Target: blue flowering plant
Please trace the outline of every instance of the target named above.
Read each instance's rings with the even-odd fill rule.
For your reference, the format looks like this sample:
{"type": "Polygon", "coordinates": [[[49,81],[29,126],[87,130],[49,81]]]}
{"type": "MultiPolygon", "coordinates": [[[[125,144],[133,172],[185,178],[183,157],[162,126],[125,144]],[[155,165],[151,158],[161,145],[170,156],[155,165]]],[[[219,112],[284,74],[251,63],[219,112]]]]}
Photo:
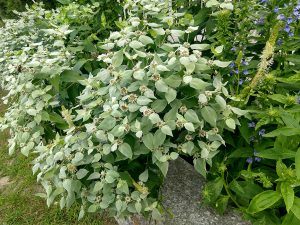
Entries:
{"type": "Polygon", "coordinates": [[[219,26],[215,31],[215,37],[219,43],[226,40],[224,44],[226,51],[219,55],[220,58],[232,61],[226,70],[222,71],[222,76],[228,81],[233,99],[234,104],[249,112],[250,116],[241,120],[241,124],[233,135],[229,133],[224,133],[226,145],[224,151],[216,157],[208,175],[208,183],[202,192],[205,202],[223,214],[228,205],[233,204],[242,211],[245,217],[251,220],[255,224],[280,224],[285,225],[300,224],[300,195],[299,191],[300,181],[300,117],[299,92],[300,88],[299,21],[300,3],[296,1],[243,1],[236,4],[227,21],[228,29],[235,35],[225,34],[219,26]],[[233,22],[238,18],[238,24],[233,22]],[[244,28],[249,32],[243,32],[244,28]]]}

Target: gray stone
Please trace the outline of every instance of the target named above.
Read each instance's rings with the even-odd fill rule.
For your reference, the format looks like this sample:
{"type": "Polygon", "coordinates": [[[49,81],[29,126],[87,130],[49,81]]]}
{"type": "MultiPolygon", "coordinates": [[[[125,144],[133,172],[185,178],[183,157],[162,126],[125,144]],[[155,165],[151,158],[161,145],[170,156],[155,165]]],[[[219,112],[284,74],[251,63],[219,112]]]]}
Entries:
{"type": "MultiPolygon", "coordinates": [[[[205,182],[203,178],[194,170],[193,166],[180,158],[175,161],[170,163],[170,166],[168,174],[162,189],[163,203],[165,209],[169,212],[166,217],[164,222],[160,224],[167,225],[250,225],[250,223],[242,219],[241,216],[230,210],[222,216],[217,214],[211,209],[207,207],[200,207],[201,198],[200,193],[205,182]]],[[[154,224],[139,217],[135,217],[130,220],[118,220],[119,225],[150,225],[154,224]]]]}

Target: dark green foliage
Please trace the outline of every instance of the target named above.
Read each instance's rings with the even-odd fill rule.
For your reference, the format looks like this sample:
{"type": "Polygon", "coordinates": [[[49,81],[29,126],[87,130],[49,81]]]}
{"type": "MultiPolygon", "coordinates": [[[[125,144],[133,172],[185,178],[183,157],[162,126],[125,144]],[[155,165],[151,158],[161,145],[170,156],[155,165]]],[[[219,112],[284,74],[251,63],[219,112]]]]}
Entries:
{"type": "MultiPolygon", "coordinates": [[[[9,18],[14,18],[17,16],[13,14],[13,12],[14,10],[21,11],[25,10],[26,4],[29,5],[30,5],[34,2],[31,0],[0,0],[0,19],[9,18]]],[[[48,1],[44,1],[46,7],[48,8],[55,7],[53,6],[57,5],[56,0],[46,0],[48,1]]]]}

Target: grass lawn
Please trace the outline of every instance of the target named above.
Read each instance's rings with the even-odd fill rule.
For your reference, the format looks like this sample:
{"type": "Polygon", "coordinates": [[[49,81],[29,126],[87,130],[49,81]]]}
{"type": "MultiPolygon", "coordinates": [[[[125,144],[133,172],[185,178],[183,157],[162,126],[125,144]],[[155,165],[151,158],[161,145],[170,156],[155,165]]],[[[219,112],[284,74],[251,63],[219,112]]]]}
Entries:
{"type": "MultiPolygon", "coordinates": [[[[80,225],[113,225],[117,223],[114,220],[108,219],[100,215],[86,215],[82,220],[78,222],[77,219],[79,211],[79,207],[75,206],[68,210],[61,211],[58,206],[47,207],[45,200],[35,196],[34,194],[42,191],[41,187],[36,183],[36,178],[32,175],[31,166],[31,159],[23,156],[17,153],[12,156],[8,156],[8,151],[6,146],[8,133],[0,133],[0,225],[71,225],[75,224],[80,225]],[[6,183],[4,178],[9,178],[7,185],[6,183]]],[[[0,115],[4,113],[4,107],[1,103],[1,98],[0,100],[0,115]]]]}

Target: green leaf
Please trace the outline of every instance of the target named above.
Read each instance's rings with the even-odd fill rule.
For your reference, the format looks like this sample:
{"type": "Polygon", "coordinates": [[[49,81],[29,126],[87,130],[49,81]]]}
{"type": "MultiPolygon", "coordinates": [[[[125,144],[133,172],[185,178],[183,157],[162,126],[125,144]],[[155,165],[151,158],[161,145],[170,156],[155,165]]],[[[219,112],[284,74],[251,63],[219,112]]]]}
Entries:
{"type": "Polygon", "coordinates": [[[210,106],[206,106],[201,109],[201,114],[204,120],[210,124],[211,126],[216,127],[217,115],[216,111],[212,108],[210,106]]]}
{"type": "Polygon", "coordinates": [[[129,46],[134,49],[138,49],[144,47],[144,45],[140,42],[135,40],[131,42],[130,42],[129,46]]]}
{"type": "Polygon", "coordinates": [[[161,130],[157,130],[154,135],[153,138],[153,144],[154,148],[156,148],[164,144],[166,137],[166,136],[164,133],[163,134],[161,130]]]}
{"type": "Polygon", "coordinates": [[[190,109],[185,113],[185,114],[184,116],[187,121],[189,122],[196,123],[200,123],[200,121],[197,114],[194,110],[190,109]]]}
{"type": "Polygon", "coordinates": [[[206,7],[210,8],[211,7],[216,6],[220,4],[217,0],[210,0],[206,2],[206,7]]]}
{"type": "Polygon", "coordinates": [[[290,127],[281,127],[283,128],[279,128],[271,132],[264,135],[264,137],[275,137],[280,135],[287,136],[291,136],[295,135],[300,134],[300,128],[290,127]]]}
{"type": "Polygon", "coordinates": [[[228,67],[231,62],[232,61],[225,61],[227,62],[224,61],[216,60],[212,63],[215,65],[219,67],[224,68],[228,67]]]}
{"type": "Polygon", "coordinates": [[[132,159],[133,154],[132,151],[132,150],[129,144],[125,143],[121,144],[119,147],[119,151],[125,156],[130,159],[132,159]]]}
{"type": "Polygon", "coordinates": [[[150,134],[146,134],[145,137],[144,135],[142,139],[144,144],[148,149],[153,150],[154,148],[153,141],[154,139],[153,134],[149,133],[150,134]]]}
{"type": "Polygon", "coordinates": [[[300,219],[299,219],[295,216],[293,212],[290,211],[284,218],[284,219],[281,225],[299,225],[300,223],[300,219]]]}
{"type": "Polygon", "coordinates": [[[139,96],[137,100],[137,104],[141,105],[142,106],[148,105],[148,104],[152,102],[152,100],[144,96],[139,96]]]}
{"type": "Polygon", "coordinates": [[[80,169],[76,174],[77,178],[80,179],[84,178],[88,173],[88,170],[84,169],[80,169]]]}
{"type": "Polygon", "coordinates": [[[172,89],[173,88],[168,88],[168,90],[165,94],[165,97],[168,103],[170,103],[174,100],[176,99],[177,94],[176,90],[172,89]]]}
{"type": "Polygon", "coordinates": [[[123,55],[123,50],[121,50],[116,52],[115,52],[114,56],[112,58],[112,65],[115,67],[120,67],[118,66],[122,65],[123,59],[124,58],[123,55]]]}
{"type": "Polygon", "coordinates": [[[219,95],[218,94],[215,98],[216,101],[223,111],[225,109],[227,104],[226,103],[225,99],[219,95]]]}
{"type": "Polygon", "coordinates": [[[206,90],[204,89],[212,84],[205,82],[202,80],[198,78],[193,78],[191,82],[190,81],[190,86],[195,89],[198,90],[206,90]]]}
{"type": "Polygon", "coordinates": [[[162,133],[164,133],[165,134],[173,137],[172,131],[170,127],[168,125],[164,125],[161,129],[162,133]]]}
{"type": "Polygon", "coordinates": [[[276,203],[282,198],[280,194],[278,192],[270,190],[266,191],[265,191],[255,196],[251,201],[247,210],[248,213],[253,214],[260,212],[271,207],[276,203]]]}
{"type": "Polygon", "coordinates": [[[148,170],[147,168],[143,173],[139,175],[139,180],[143,182],[147,182],[148,180],[149,175],[148,170]]]}
{"type": "Polygon", "coordinates": [[[228,118],[228,120],[227,118],[225,122],[226,124],[229,128],[234,130],[236,127],[236,125],[234,119],[230,118],[228,118]]]}
{"type": "Polygon", "coordinates": [[[217,200],[215,205],[216,207],[217,212],[222,215],[223,215],[227,207],[228,203],[230,197],[229,196],[225,196],[224,195],[220,196],[218,200],[217,200]]]}
{"type": "Polygon", "coordinates": [[[206,161],[204,159],[198,158],[199,159],[194,159],[193,163],[194,165],[194,167],[198,173],[200,173],[205,179],[206,177],[207,172],[206,165],[206,161]]]}
{"type": "Polygon", "coordinates": [[[296,197],[294,199],[294,203],[292,208],[291,209],[291,210],[298,219],[300,220],[300,198],[296,197]]]}
{"type": "Polygon", "coordinates": [[[208,44],[192,44],[191,47],[191,49],[196,50],[200,50],[201,51],[206,50],[210,48],[210,45],[208,44]]]}
{"type": "Polygon", "coordinates": [[[257,156],[262,158],[269,159],[279,160],[282,159],[294,158],[296,153],[296,152],[288,150],[289,149],[284,149],[270,148],[272,149],[267,149],[262,151],[258,153],[257,152],[257,156]]]}
{"type": "Polygon", "coordinates": [[[167,102],[166,100],[162,99],[157,99],[159,100],[155,100],[151,105],[151,108],[157,113],[159,113],[163,111],[166,107],[168,103],[167,102]]]}
{"type": "Polygon", "coordinates": [[[168,161],[164,162],[157,161],[156,164],[162,173],[164,177],[166,177],[168,170],[169,165],[168,161]]]}
{"type": "Polygon", "coordinates": [[[62,72],[60,76],[61,81],[66,82],[72,82],[74,83],[84,79],[85,78],[78,73],[78,72],[71,70],[67,70],[63,72],[62,72]]]}
{"type": "Polygon", "coordinates": [[[145,45],[152,44],[154,43],[152,39],[152,38],[149,37],[144,35],[142,35],[139,37],[139,41],[143,44],[145,45]]]}
{"type": "Polygon", "coordinates": [[[187,123],[185,123],[184,126],[187,130],[191,132],[195,132],[195,129],[193,124],[189,122],[187,123]]]}
{"type": "Polygon", "coordinates": [[[294,197],[295,197],[293,188],[291,187],[290,183],[286,182],[282,182],[281,185],[281,194],[284,200],[286,207],[287,212],[289,212],[293,205],[294,201],[294,197]]]}
{"type": "Polygon", "coordinates": [[[155,84],[156,89],[161,92],[166,92],[170,89],[169,88],[164,81],[160,79],[161,80],[158,80],[155,84]]]}
{"type": "Polygon", "coordinates": [[[295,156],[295,160],[296,174],[297,178],[300,179],[300,147],[297,151],[297,152],[295,156]]]}

